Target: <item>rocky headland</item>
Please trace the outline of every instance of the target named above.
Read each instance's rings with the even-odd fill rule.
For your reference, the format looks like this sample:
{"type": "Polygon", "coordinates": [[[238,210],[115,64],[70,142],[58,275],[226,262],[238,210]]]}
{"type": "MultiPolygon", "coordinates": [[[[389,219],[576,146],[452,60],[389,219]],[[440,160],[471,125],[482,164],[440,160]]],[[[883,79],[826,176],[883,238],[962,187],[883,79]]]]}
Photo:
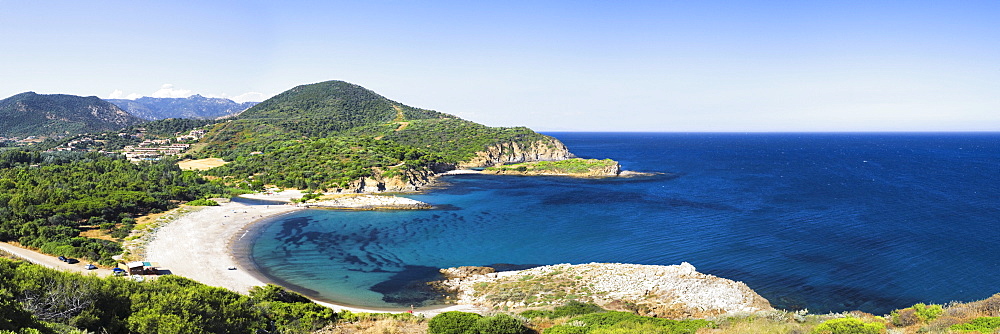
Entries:
{"type": "Polygon", "coordinates": [[[619,162],[609,159],[592,159],[570,158],[561,160],[549,161],[536,161],[489,167],[483,171],[487,173],[505,175],[520,175],[529,176],[533,175],[556,176],[563,176],[587,178],[624,177],[651,176],[655,174],[630,171],[624,171],[619,162]]]}
{"type": "Polygon", "coordinates": [[[726,314],[747,313],[773,309],[769,302],[743,283],[697,272],[694,266],[686,262],[679,265],[663,266],[612,263],[564,264],[538,267],[519,271],[497,272],[488,267],[465,267],[442,269],[447,280],[431,283],[437,288],[450,294],[450,302],[494,309],[520,310],[561,305],[570,300],[594,303],[606,309],[631,311],[644,315],[672,318],[706,317],[726,314]]]}
{"type": "Polygon", "coordinates": [[[568,159],[575,157],[562,142],[554,138],[549,137],[548,140],[539,140],[527,145],[516,142],[508,142],[491,146],[482,151],[476,152],[476,156],[464,162],[457,164],[454,168],[465,169],[498,166],[508,164],[539,161],[556,161],[568,159]]]}
{"type": "MultiPolygon", "coordinates": [[[[575,157],[562,142],[554,138],[550,138],[546,140],[539,140],[527,145],[523,143],[511,142],[493,145],[481,151],[476,152],[476,156],[466,161],[456,164],[439,163],[420,170],[406,170],[399,173],[385,174],[382,168],[374,168],[372,176],[360,178],[350,183],[347,187],[333,190],[337,193],[394,193],[417,192],[433,184],[440,174],[455,170],[500,166],[513,163],[525,163],[559,161],[570,159],[575,157]]],[[[621,171],[619,165],[617,170],[605,172],[618,175],[621,171]]]]}

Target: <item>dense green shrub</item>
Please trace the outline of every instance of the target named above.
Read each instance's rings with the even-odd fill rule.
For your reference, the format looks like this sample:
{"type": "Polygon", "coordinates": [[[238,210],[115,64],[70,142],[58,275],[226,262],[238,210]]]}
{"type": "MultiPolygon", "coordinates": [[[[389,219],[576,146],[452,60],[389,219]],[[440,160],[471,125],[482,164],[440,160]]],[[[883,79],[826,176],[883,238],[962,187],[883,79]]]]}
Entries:
{"type": "MultiPolygon", "coordinates": [[[[274,285],[255,289],[250,297],[221,288],[211,287],[183,277],[168,275],[142,283],[116,278],[101,278],[58,271],[22,262],[0,259],[0,329],[32,327],[33,319],[66,327],[70,326],[96,333],[309,333],[337,320],[337,313],[274,285]]],[[[47,333],[44,327],[36,327],[47,333]]]]}
{"type": "Polygon", "coordinates": [[[205,199],[198,199],[186,203],[187,205],[194,206],[218,206],[221,205],[217,202],[213,200],[205,199]]]}
{"type": "Polygon", "coordinates": [[[589,333],[599,330],[609,332],[626,332],[631,328],[655,328],[654,333],[668,333],[673,334],[694,333],[701,328],[712,327],[714,323],[704,320],[674,320],[639,316],[633,313],[613,311],[615,312],[593,313],[572,318],[565,324],[552,327],[546,330],[544,334],[566,334],[589,333]]]}
{"type": "Polygon", "coordinates": [[[433,334],[474,334],[478,333],[476,324],[483,317],[478,314],[455,311],[449,311],[434,316],[428,323],[428,333],[433,334]]]}
{"type": "Polygon", "coordinates": [[[522,321],[507,314],[499,314],[481,318],[475,323],[475,332],[481,334],[518,334],[527,333],[529,330],[522,321]]]}
{"type": "Polygon", "coordinates": [[[944,312],[944,311],[941,305],[931,304],[933,305],[927,305],[923,303],[919,303],[910,307],[893,311],[891,314],[892,318],[892,323],[897,326],[905,327],[921,323],[927,323],[941,316],[944,312]]]}
{"type": "Polygon", "coordinates": [[[816,326],[811,332],[815,334],[877,334],[885,332],[885,325],[881,323],[866,323],[857,318],[852,318],[848,317],[828,320],[816,326]]]}
{"type": "Polygon", "coordinates": [[[520,315],[527,318],[548,318],[553,319],[562,317],[582,315],[607,311],[595,304],[578,302],[574,300],[569,302],[562,306],[555,307],[553,310],[531,310],[523,312],[520,315]]]}
{"type": "Polygon", "coordinates": [[[962,332],[994,333],[998,329],[1000,329],[1000,317],[981,317],[972,320],[971,322],[963,324],[957,324],[948,328],[952,330],[962,332]]]}

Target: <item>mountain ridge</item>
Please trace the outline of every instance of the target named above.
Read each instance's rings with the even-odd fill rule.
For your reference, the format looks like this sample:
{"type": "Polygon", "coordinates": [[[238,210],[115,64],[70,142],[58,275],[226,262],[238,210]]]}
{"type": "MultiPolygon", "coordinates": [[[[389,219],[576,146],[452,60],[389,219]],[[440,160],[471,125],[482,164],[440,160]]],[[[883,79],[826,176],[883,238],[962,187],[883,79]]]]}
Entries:
{"type": "Polygon", "coordinates": [[[148,120],[157,120],[171,118],[213,119],[236,115],[258,104],[258,102],[247,102],[239,103],[229,99],[204,97],[198,94],[183,98],[169,98],[141,97],[133,100],[129,99],[104,99],[136,116],[148,120]]]}
{"type": "Polygon", "coordinates": [[[63,94],[39,94],[29,91],[0,100],[0,136],[13,137],[41,136],[45,137],[109,131],[114,131],[144,122],[144,120],[129,113],[115,105],[94,96],[86,97],[63,94]]]}

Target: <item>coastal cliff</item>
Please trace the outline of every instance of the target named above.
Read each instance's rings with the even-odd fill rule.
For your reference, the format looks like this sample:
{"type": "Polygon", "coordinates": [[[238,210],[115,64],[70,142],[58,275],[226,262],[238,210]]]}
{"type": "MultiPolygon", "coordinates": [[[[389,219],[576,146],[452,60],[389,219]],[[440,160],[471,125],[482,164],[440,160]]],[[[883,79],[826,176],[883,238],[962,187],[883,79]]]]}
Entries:
{"type": "MultiPolygon", "coordinates": [[[[514,163],[560,161],[571,159],[575,157],[561,141],[549,137],[548,139],[535,141],[528,145],[516,142],[508,142],[494,145],[475,153],[476,157],[457,164],[441,163],[433,164],[426,169],[414,170],[402,170],[392,173],[385,173],[383,168],[373,168],[374,175],[360,178],[352,182],[347,187],[335,189],[335,192],[344,193],[416,192],[421,190],[434,182],[437,174],[456,169],[462,169],[488,167],[514,163]]],[[[622,171],[616,161],[613,166],[609,166],[593,176],[607,176],[609,172],[616,176],[622,171]]]]}
{"type": "Polygon", "coordinates": [[[426,169],[404,170],[386,173],[381,169],[377,168],[373,168],[374,175],[360,178],[352,182],[345,188],[335,189],[339,193],[371,193],[394,192],[414,192],[420,190],[433,182],[437,170],[449,170],[448,166],[435,166],[438,168],[426,169]]]}
{"type": "Polygon", "coordinates": [[[474,267],[449,268],[441,271],[449,279],[433,283],[438,288],[454,295],[453,301],[458,304],[465,304],[496,309],[528,309],[562,304],[569,300],[594,303],[606,309],[631,311],[644,315],[672,318],[702,317],[736,313],[746,313],[773,309],[768,301],[749,288],[747,284],[697,272],[694,266],[686,262],[679,265],[663,266],[611,263],[593,263],[576,265],[564,264],[545,266],[520,271],[494,272],[488,268],[474,267]]]}
{"type": "Polygon", "coordinates": [[[476,168],[496,166],[507,164],[540,161],[555,161],[567,159],[575,157],[562,142],[554,138],[549,137],[545,140],[533,141],[530,145],[524,145],[523,143],[513,142],[502,143],[487,147],[485,150],[476,152],[476,156],[457,165],[458,168],[476,168]]]}

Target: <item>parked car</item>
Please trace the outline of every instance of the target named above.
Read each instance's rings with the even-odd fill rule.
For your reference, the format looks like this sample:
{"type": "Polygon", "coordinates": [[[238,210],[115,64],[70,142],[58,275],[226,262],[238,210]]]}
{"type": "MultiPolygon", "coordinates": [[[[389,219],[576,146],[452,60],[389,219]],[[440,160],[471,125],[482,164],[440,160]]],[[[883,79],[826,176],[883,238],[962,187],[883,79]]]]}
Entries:
{"type": "Polygon", "coordinates": [[[89,270],[93,270],[98,268],[95,265],[91,264],[87,264],[86,266],[85,264],[85,269],[89,270]]]}
{"type": "Polygon", "coordinates": [[[67,263],[72,264],[79,263],[79,260],[72,258],[68,258],[64,261],[67,263]]]}
{"type": "Polygon", "coordinates": [[[63,256],[58,256],[58,259],[61,261],[66,262],[67,260],[67,258],[63,256]]]}
{"type": "Polygon", "coordinates": [[[118,276],[122,276],[126,274],[126,272],[125,270],[121,268],[115,267],[116,268],[112,268],[112,271],[113,275],[118,276]]]}

